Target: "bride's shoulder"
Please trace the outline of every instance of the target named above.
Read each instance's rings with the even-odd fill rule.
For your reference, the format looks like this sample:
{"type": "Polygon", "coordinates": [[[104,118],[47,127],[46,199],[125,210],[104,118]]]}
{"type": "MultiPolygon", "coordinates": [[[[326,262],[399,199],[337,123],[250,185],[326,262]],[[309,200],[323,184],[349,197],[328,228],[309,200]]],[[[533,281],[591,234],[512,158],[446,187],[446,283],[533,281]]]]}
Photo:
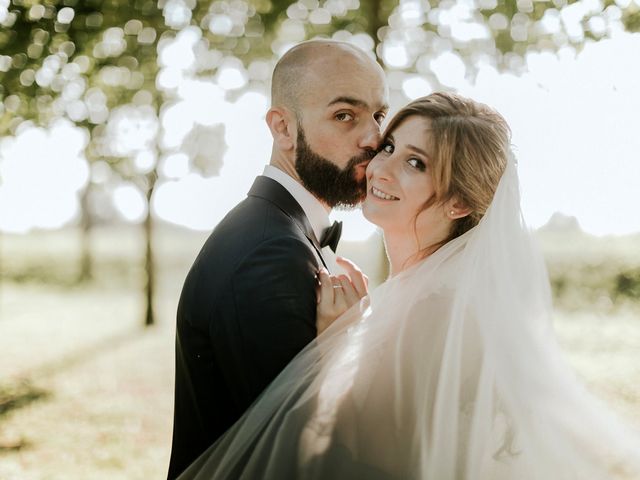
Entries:
{"type": "Polygon", "coordinates": [[[449,289],[454,288],[460,283],[464,268],[464,249],[460,248],[446,252],[442,252],[445,255],[438,255],[440,252],[436,252],[433,256],[426,258],[415,271],[412,280],[414,282],[422,282],[426,287],[430,287],[434,289],[440,289],[445,288],[449,289]]]}

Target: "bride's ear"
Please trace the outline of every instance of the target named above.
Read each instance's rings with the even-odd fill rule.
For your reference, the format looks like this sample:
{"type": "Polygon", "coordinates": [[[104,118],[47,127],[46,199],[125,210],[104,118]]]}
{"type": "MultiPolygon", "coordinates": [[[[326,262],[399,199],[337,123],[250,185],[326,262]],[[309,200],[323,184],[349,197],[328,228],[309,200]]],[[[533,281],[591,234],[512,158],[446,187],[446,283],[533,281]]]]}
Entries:
{"type": "Polygon", "coordinates": [[[468,216],[473,210],[465,205],[465,204],[454,197],[448,201],[445,205],[445,213],[449,219],[454,220],[468,216]]]}
{"type": "Polygon", "coordinates": [[[279,150],[285,151],[292,150],[295,145],[294,141],[295,137],[295,122],[292,118],[291,114],[287,109],[279,107],[271,107],[266,115],[266,122],[271,132],[274,142],[279,150]]]}

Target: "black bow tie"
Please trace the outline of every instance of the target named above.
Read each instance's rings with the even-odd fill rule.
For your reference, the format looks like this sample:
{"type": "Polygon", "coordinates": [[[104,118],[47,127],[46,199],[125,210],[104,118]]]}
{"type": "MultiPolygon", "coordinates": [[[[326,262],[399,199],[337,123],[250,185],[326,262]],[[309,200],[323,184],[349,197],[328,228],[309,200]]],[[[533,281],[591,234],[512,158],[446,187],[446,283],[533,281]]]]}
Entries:
{"type": "Polygon", "coordinates": [[[340,239],[342,228],[342,222],[336,220],[332,225],[324,230],[320,243],[321,248],[322,248],[328,245],[335,254],[338,243],[340,239]]]}

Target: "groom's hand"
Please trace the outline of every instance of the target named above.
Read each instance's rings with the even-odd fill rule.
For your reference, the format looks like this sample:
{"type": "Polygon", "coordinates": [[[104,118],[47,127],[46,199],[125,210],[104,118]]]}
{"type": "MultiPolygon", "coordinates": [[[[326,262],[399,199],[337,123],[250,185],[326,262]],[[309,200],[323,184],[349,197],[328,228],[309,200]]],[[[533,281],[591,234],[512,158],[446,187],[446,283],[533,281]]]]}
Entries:
{"type": "Polygon", "coordinates": [[[324,268],[319,271],[318,276],[319,284],[316,323],[318,335],[328,328],[338,317],[368,294],[368,279],[353,263],[345,259],[339,257],[338,261],[349,274],[349,276],[345,275],[335,276],[329,274],[324,268]]]}

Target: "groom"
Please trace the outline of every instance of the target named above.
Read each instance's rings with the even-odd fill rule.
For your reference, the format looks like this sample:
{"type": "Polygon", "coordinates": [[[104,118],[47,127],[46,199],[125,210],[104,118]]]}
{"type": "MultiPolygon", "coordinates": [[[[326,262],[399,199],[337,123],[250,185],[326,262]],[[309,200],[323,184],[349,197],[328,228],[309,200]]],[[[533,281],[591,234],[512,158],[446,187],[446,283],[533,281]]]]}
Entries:
{"type": "Polygon", "coordinates": [[[348,44],[323,40],[302,43],[289,50],[276,65],[272,79],[272,105],[265,118],[273,138],[272,158],[261,176],[257,177],[246,198],[221,221],[206,242],[186,278],[177,312],[175,408],[172,452],[168,477],[174,479],[234,423],[295,355],[316,337],[316,272],[323,266],[331,270],[333,252],[323,247],[328,244],[334,252],[339,235],[330,225],[328,214],[334,206],[356,206],[365,196],[365,168],[377,149],[380,139],[380,124],[385,117],[387,92],[383,69],[362,51],[348,44]]]}

